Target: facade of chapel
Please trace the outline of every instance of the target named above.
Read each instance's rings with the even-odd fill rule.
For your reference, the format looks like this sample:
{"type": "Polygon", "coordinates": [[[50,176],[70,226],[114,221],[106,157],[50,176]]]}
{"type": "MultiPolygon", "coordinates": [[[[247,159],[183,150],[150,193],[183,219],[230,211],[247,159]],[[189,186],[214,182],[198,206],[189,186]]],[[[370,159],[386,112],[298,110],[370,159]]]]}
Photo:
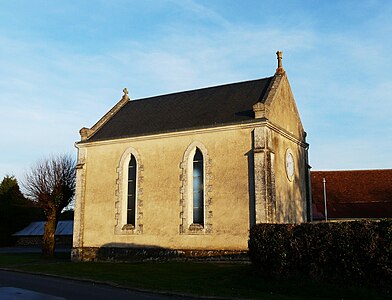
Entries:
{"type": "Polygon", "coordinates": [[[122,98],[108,113],[91,128],[81,128],[81,141],[76,144],[78,149],[77,179],[72,259],[77,260],[103,259],[107,253],[125,252],[131,249],[161,249],[181,254],[192,253],[232,253],[246,251],[250,226],[257,223],[299,223],[309,219],[310,207],[309,195],[308,144],[286,74],[282,66],[281,52],[278,52],[278,67],[274,76],[260,79],[134,100],[130,100],[126,88],[122,98]]]}

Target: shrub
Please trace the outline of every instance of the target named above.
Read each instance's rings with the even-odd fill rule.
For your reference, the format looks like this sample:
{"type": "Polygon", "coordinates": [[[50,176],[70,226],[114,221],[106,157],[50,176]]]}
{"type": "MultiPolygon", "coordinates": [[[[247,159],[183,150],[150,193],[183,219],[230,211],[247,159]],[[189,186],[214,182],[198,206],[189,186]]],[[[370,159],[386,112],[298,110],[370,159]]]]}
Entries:
{"type": "Polygon", "coordinates": [[[298,225],[288,224],[257,224],[251,228],[249,242],[249,254],[252,261],[266,276],[283,277],[290,277],[299,275],[309,277],[314,280],[324,280],[342,283],[370,283],[390,286],[392,282],[392,220],[384,220],[376,221],[364,220],[366,221],[307,223],[298,225]]]}

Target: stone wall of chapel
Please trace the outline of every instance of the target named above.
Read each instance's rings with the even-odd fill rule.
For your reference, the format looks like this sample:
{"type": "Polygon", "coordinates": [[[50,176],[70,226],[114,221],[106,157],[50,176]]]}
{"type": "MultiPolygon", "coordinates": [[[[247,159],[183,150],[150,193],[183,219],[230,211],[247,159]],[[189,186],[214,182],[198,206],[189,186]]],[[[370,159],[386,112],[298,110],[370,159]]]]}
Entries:
{"type": "MultiPolygon", "coordinates": [[[[273,140],[275,156],[276,180],[276,206],[277,222],[288,223],[296,223],[305,221],[306,217],[306,191],[305,172],[307,172],[305,165],[306,150],[301,146],[287,138],[276,132],[273,132],[273,140]],[[294,159],[295,171],[293,181],[288,180],[285,168],[285,156],[287,149],[291,149],[294,159]]],[[[268,103],[268,113],[267,117],[270,122],[280,127],[300,141],[305,142],[305,134],[291,89],[286,75],[276,78],[281,82],[276,88],[273,100],[268,103]]]]}
{"type": "Polygon", "coordinates": [[[84,228],[83,247],[118,246],[157,246],[165,248],[188,249],[247,249],[248,232],[250,227],[249,214],[249,174],[248,157],[252,149],[251,129],[241,129],[200,134],[192,133],[186,136],[173,136],[160,139],[150,139],[109,144],[104,144],[87,147],[86,182],[84,213],[84,228]],[[180,216],[181,208],[180,204],[181,172],[180,164],[186,149],[194,140],[202,143],[208,151],[211,172],[210,185],[212,233],[199,235],[179,234],[180,216]],[[115,222],[116,182],[118,175],[116,171],[122,154],[129,146],[137,150],[143,162],[143,180],[141,184],[143,191],[143,233],[138,235],[118,235],[114,233],[115,222]]]}
{"type": "Polygon", "coordinates": [[[304,148],[273,131],[273,140],[275,156],[275,164],[276,204],[276,221],[279,223],[300,223],[305,221],[306,211],[306,200],[305,163],[305,152],[304,148]],[[294,161],[294,175],[292,181],[289,180],[286,170],[286,158],[285,158],[287,149],[290,149],[293,155],[294,161]]]}
{"type": "MultiPolygon", "coordinates": [[[[252,128],[243,128],[201,133],[191,132],[187,135],[168,135],[160,139],[128,140],[110,144],[103,143],[85,147],[87,155],[85,169],[85,201],[83,207],[83,242],[80,247],[94,247],[157,246],[170,249],[217,249],[246,250],[250,226],[254,217],[252,202],[254,198],[252,166],[252,128]],[[181,190],[181,170],[180,165],[187,147],[195,141],[202,143],[208,151],[210,174],[210,202],[212,232],[207,234],[180,234],[181,190]],[[117,170],[122,154],[130,147],[136,149],[143,163],[143,178],[141,184],[143,194],[141,198],[143,202],[143,234],[125,235],[115,234],[116,195],[118,175],[117,170]]],[[[273,143],[276,201],[276,222],[303,222],[305,211],[304,150],[296,143],[271,130],[273,143]],[[295,175],[292,182],[287,179],[285,164],[285,154],[288,147],[292,151],[295,163],[295,175]]]]}

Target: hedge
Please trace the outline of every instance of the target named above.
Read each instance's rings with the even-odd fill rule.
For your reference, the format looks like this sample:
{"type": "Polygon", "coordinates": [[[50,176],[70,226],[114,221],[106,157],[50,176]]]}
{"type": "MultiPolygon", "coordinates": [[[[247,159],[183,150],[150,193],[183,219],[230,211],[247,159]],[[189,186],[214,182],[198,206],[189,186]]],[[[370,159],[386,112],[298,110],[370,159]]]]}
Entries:
{"type": "Polygon", "coordinates": [[[392,282],[392,220],[373,221],[367,220],[363,221],[331,222],[295,224],[257,224],[251,228],[249,243],[249,255],[252,261],[266,276],[281,277],[288,277],[300,275],[308,277],[314,280],[324,280],[332,282],[357,283],[370,283],[381,285],[391,286],[392,282]]]}

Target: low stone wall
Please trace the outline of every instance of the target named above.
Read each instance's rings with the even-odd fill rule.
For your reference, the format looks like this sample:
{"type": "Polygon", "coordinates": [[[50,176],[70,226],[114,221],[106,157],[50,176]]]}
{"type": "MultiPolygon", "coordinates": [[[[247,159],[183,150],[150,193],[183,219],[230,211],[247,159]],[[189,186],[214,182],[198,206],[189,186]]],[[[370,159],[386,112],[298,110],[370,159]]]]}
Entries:
{"type": "MultiPolygon", "coordinates": [[[[43,237],[41,236],[19,236],[21,237],[16,237],[16,243],[14,243],[18,246],[41,246],[43,237]]],[[[72,236],[57,236],[55,237],[56,241],[56,245],[72,246],[72,236]]]]}
{"type": "Polygon", "coordinates": [[[239,250],[184,250],[176,249],[154,248],[131,248],[109,247],[84,247],[82,248],[73,248],[71,252],[71,257],[72,261],[125,261],[132,262],[130,261],[167,260],[216,260],[249,261],[247,251],[239,250]]]}

